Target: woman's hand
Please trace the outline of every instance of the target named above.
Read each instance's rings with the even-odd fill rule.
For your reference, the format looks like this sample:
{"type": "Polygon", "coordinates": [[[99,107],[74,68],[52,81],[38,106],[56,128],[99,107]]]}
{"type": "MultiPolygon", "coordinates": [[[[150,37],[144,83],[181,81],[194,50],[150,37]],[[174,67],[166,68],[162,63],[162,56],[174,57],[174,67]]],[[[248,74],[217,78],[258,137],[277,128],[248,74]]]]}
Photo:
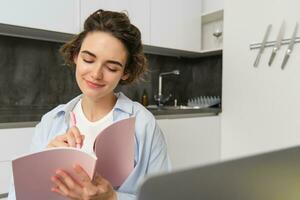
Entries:
{"type": "Polygon", "coordinates": [[[47,148],[56,147],[75,147],[79,145],[81,147],[83,143],[84,139],[84,135],[81,134],[79,130],[76,126],[72,126],[67,132],[67,133],[58,136],[53,139],[47,146],[47,148]]]}
{"type": "Polygon", "coordinates": [[[74,165],[74,169],[80,178],[80,184],[76,181],[67,173],[62,170],[57,170],[56,175],[51,178],[52,182],[56,185],[52,189],[52,191],[69,198],[73,200],[117,200],[116,192],[114,190],[110,182],[99,175],[96,175],[95,180],[92,181],[86,172],[78,165],[74,165]]]}

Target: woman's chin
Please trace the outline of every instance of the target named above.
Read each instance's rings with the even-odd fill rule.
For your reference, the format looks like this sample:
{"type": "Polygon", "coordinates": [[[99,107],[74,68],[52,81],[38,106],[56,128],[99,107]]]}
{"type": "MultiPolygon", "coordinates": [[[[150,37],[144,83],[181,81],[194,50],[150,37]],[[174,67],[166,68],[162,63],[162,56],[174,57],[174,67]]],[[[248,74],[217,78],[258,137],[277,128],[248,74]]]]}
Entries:
{"type": "Polygon", "coordinates": [[[109,95],[110,95],[111,92],[105,91],[101,90],[103,91],[97,91],[91,90],[93,91],[89,90],[85,90],[84,92],[83,90],[83,95],[88,98],[90,99],[97,100],[105,97],[109,95]]]}

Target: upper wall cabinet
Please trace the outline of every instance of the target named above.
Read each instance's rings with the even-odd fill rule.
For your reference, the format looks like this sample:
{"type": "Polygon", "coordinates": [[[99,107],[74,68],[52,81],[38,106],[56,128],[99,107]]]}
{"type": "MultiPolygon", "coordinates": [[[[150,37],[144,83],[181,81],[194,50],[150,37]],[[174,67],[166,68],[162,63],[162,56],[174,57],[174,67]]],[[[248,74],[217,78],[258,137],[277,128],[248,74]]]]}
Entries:
{"type": "Polygon", "coordinates": [[[189,51],[200,52],[201,48],[201,0],[163,0],[165,1],[157,0],[151,0],[151,14],[151,45],[161,47],[184,50],[189,51]]]}
{"type": "Polygon", "coordinates": [[[124,0],[120,1],[114,0],[107,1],[109,0],[81,0],[81,24],[81,29],[83,28],[83,24],[86,18],[95,11],[99,9],[108,10],[118,11],[122,11],[128,13],[128,15],[132,23],[138,27],[141,32],[143,44],[150,45],[150,8],[150,0],[124,0]]]}
{"type": "Polygon", "coordinates": [[[143,44],[158,47],[183,50],[189,51],[200,52],[201,48],[201,0],[166,0],[162,1],[156,0],[124,0],[120,1],[114,0],[106,1],[108,0],[81,0],[81,28],[85,19],[93,12],[98,9],[121,11],[127,11],[132,23],[136,25],[140,29],[142,36],[143,44]]]}
{"type": "Polygon", "coordinates": [[[202,13],[205,14],[211,13],[216,11],[219,10],[223,10],[224,6],[224,0],[202,0],[202,13]]]}
{"type": "Polygon", "coordinates": [[[20,26],[54,31],[66,33],[78,33],[79,29],[79,0],[67,0],[63,1],[59,0],[28,0],[24,1],[16,0],[1,0],[0,5],[0,23],[20,26]]]}
{"type": "Polygon", "coordinates": [[[59,0],[28,0],[24,1],[16,0],[2,0],[0,3],[0,24],[6,24],[52,31],[74,34],[78,33],[83,27],[83,23],[90,14],[99,9],[119,11],[127,12],[132,23],[136,25],[141,30],[143,44],[150,47],[164,47],[157,49],[170,50],[185,50],[181,52],[200,52],[201,48],[201,0],[166,0],[162,1],[156,0],[90,0],[67,0],[63,1],[59,0]]]}

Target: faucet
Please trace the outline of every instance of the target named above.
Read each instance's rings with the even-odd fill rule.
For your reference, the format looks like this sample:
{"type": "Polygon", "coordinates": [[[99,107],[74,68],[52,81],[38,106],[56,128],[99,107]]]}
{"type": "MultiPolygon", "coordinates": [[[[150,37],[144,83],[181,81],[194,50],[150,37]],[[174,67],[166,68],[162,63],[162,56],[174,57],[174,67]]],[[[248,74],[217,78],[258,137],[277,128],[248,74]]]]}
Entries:
{"type": "Polygon", "coordinates": [[[179,75],[180,73],[180,71],[178,70],[172,70],[174,71],[167,72],[163,72],[159,74],[159,82],[158,91],[158,95],[155,95],[154,97],[157,102],[158,106],[161,106],[171,98],[169,97],[173,97],[172,96],[171,94],[165,97],[162,93],[162,77],[166,75],[179,75]]]}

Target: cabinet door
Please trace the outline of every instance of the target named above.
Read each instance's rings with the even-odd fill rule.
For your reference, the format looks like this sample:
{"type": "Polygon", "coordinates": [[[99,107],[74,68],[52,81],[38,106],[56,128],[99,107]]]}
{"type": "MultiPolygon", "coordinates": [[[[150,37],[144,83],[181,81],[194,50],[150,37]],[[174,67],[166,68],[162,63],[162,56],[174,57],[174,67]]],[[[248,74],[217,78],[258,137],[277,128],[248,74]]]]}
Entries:
{"type": "Polygon", "coordinates": [[[202,0],[202,13],[209,13],[214,12],[218,10],[222,10],[224,7],[224,0],[202,0]]]}
{"type": "Polygon", "coordinates": [[[14,158],[21,155],[28,153],[34,131],[34,128],[18,128],[14,129],[0,129],[0,145],[1,149],[3,149],[0,153],[0,162],[5,161],[10,161],[14,158]]]}
{"type": "Polygon", "coordinates": [[[166,119],[158,120],[158,123],[165,136],[167,142],[169,155],[172,163],[173,170],[192,167],[209,163],[219,161],[220,157],[220,116],[210,116],[208,117],[191,118],[173,119],[166,119]]]}
{"type": "Polygon", "coordinates": [[[11,162],[1,162],[0,160],[0,190],[0,194],[8,193],[11,180],[12,180],[12,173],[11,166],[11,162]]]}
{"type": "Polygon", "coordinates": [[[34,131],[34,128],[17,128],[13,129],[0,129],[0,146],[2,151],[0,151],[0,194],[7,193],[9,189],[9,185],[11,181],[12,177],[11,164],[11,160],[21,155],[23,155],[29,151],[29,147],[31,142],[34,131]]]}
{"type": "Polygon", "coordinates": [[[87,1],[85,0],[81,0],[81,28],[83,28],[83,24],[86,18],[95,11],[99,9],[116,11],[120,12],[121,11],[127,12],[128,15],[131,21],[131,23],[138,27],[141,32],[143,44],[148,44],[149,46],[150,38],[150,4],[150,0],[121,0],[123,1],[113,0],[108,1],[106,0],[91,0],[87,1]]]}
{"type": "Polygon", "coordinates": [[[185,50],[189,51],[200,52],[201,48],[201,0],[166,0],[162,1],[158,0],[151,0],[151,14],[150,12],[151,20],[151,39],[151,45],[156,46],[175,49],[185,50]]]}
{"type": "Polygon", "coordinates": [[[79,29],[79,0],[67,0],[63,1],[59,0],[28,0],[24,1],[16,0],[1,0],[0,13],[0,23],[8,24],[27,27],[68,33],[77,33],[79,29]]]}

